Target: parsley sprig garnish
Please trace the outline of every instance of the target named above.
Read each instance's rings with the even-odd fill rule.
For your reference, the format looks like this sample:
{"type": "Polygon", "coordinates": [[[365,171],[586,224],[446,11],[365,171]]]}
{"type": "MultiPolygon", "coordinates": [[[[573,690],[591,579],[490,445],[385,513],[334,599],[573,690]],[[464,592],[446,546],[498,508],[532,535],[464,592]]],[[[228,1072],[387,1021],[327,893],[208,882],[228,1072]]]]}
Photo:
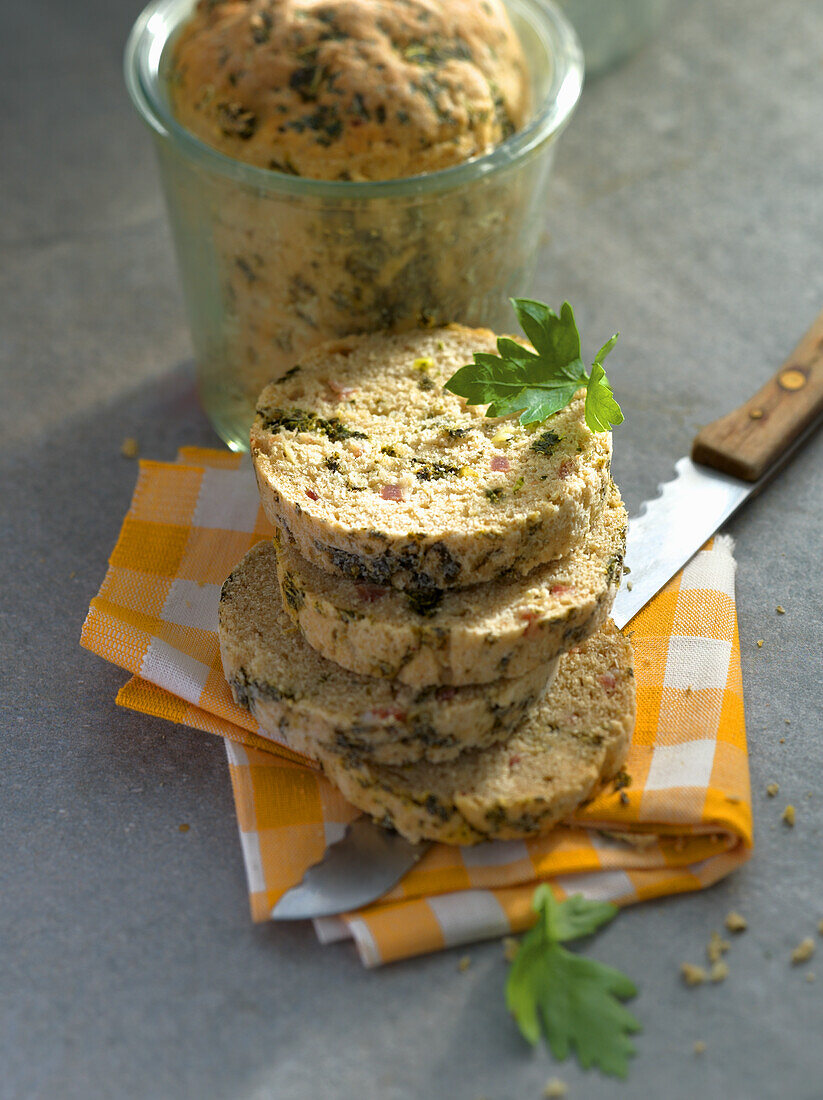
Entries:
{"type": "Polygon", "coordinates": [[[532,904],[538,915],[537,923],[524,937],[510,970],[506,987],[507,1006],[514,1015],[523,1036],[532,1044],[537,1044],[542,1028],[555,1059],[564,1060],[572,1047],[583,1069],[596,1066],[604,1073],[623,1078],[627,1077],[629,1057],[636,1051],[629,1035],[641,1030],[641,1025],[621,1002],[636,995],[634,982],[616,969],[566,950],[560,943],[590,934],[613,918],[618,909],[614,904],[586,900],[578,894],[563,902],[556,901],[549,885],[543,884],[536,889],[532,904]]]}
{"type": "Polygon", "coordinates": [[[497,341],[498,354],[475,352],[474,362],[459,369],[445,384],[445,388],[466,399],[469,405],[489,404],[486,417],[499,417],[520,413],[520,424],[526,425],[543,421],[567,406],[580,388],[586,388],[585,419],[591,431],[602,432],[623,422],[623,414],[615,399],[603,367],[603,361],[616,344],[618,333],[611,337],[596,354],[589,374],[581,357],[579,334],[571,305],[564,301],[559,316],[544,303],[524,298],[513,298],[512,303],[522,328],[536,351],[532,351],[513,339],[501,336],[497,341]]]}

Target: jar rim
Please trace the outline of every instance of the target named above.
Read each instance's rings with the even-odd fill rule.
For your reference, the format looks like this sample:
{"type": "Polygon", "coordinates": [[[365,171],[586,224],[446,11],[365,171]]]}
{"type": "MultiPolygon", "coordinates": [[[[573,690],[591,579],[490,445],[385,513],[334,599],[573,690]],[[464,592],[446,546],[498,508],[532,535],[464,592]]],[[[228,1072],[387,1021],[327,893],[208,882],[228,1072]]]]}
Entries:
{"type": "Polygon", "coordinates": [[[192,161],[209,170],[260,190],[308,197],[343,199],[399,197],[450,189],[514,165],[564,130],[578,102],[583,85],[584,65],[582,49],[574,27],[551,0],[505,0],[506,6],[529,23],[552,62],[551,83],[528,124],[488,152],[464,162],[428,173],[378,181],[324,180],[293,176],[233,159],[200,139],[175,118],[161,91],[162,83],[161,64],[168,42],[192,11],[192,0],[151,0],[135,21],[126,46],[124,58],[125,83],[130,96],[141,117],[157,135],[179,147],[192,161]]]}

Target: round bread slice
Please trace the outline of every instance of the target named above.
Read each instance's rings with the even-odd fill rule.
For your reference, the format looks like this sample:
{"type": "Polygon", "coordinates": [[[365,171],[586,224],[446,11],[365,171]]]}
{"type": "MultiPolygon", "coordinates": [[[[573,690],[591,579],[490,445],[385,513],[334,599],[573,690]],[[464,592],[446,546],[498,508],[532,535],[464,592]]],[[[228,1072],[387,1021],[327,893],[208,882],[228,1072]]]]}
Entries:
{"type": "Polygon", "coordinates": [[[290,535],[302,556],[324,570],[364,583],[422,590],[468,586],[494,579],[511,569],[525,574],[537,565],[565,555],[584,537],[610,482],[611,434],[591,432],[584,420],[584,391],[545,425],[525,429],[515,417],[486,419],[486,406],[469,406],[442,385],[478,351],[494,351],[496,338],[491,331],[451,325],[444,328],[391,335],[352,336],[318,346],[281,379],[262,390],[249,440],[266,516],[290,535]]]}
{"type": "Polygon", "coordinates": [[[359,674],[399,680],[416,688],[434,684],[464,685],[520,676],[555,658],[596,631],[607,618],[621,581],[627,519],[618,489],[612,483],[603,508],[583,542],[564,558],[537,567],[525,577],[517,576],[463,589],[400,592],[392,587],[368,585],[326,573],[302,558],[291,544],[281,538],[276,564],[284,607],[307,641],[323,656],[359,674]]]}
{"type": "Polygon", "coordinates": [[[627,639],[609,622],[599,633],[561,658],[553,690],[539,702],[507,741],[484,750],[463,752],[452,764],[434,766],[426,762],[404,767],[383,767],[330,751],[305,738],[290,739],[291,747],[314,757],[347,799],[382,824],[395,829],[412,842],[425,839],[463,845],[491,839],[514,839],[543,834],[593,796],[601,785],[615,775],[625,759],[635,719],[635,692],[632,649],[627,639]]]}
{"type": "Polygon", "coordinates": [[[399,683],[356,675],[321,657],[302,637],[283,609],[277,578],[276,552],[272,542],[261,542],[251,549],[223,585],[219,609],[219,638],[224,671],[236,701],[251,710],[266,733],[283,740],[312,738],[330,749],[353,755],[368,754],[372,760],[388,763],[450,760],[467,747],[486,746],[507,736],[528,709],[545,691],[556,667],[551,662],[519,678],[481,686],[429,688],[419,691],[399,683]]]}

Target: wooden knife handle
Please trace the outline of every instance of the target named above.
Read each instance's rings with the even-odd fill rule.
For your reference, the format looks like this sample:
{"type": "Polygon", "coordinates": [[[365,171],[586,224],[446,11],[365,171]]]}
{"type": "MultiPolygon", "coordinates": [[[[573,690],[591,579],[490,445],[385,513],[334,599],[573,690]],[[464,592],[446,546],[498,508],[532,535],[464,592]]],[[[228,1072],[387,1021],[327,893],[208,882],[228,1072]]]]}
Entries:
{"type": "Polygon", "coordinates": [[[758,480],[779,458],[796,437],[818,417],[823,416],[823,314],[822,312],[792,354],[771,380],[749,400],[734,411],[704,427],[693,441],[692,457],[694,461],[750,482],[758,480]]]}

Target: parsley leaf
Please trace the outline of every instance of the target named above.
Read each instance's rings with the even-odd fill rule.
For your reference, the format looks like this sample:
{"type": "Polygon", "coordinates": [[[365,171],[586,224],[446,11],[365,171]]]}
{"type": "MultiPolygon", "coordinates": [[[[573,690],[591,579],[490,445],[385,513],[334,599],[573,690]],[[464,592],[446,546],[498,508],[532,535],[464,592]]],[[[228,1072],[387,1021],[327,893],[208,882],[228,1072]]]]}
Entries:
{"type": "Polygon", "coordinates": [[[543,1030],[555,1059],[565,1060],[572,1047],[583,1069],[595,1065],[604,1073],[623,1078],[627,1077],[629,1057],[636,1051],[629,1035],[640,1030],[640,1024],[621,1002],[635,995],[637,991],[633,982],[616,969],[568,951],[560,945],[562,941],[590,934],[614,917],[617,907],[609,903],[593,902],[576,895],[561,903],[556,901],[550,887],[542,884],[536,891],[532,904],[538,915],[537,923],[524,938],[510,970],[506,988],[507,1006],[514,1015],[523,1036],[533,1044],[537,1043],[543,1030]]]}
{"type": "Polygon", "coordinates": [[[612,920],[618,911],[617,906],[609,902],[600,902],[587,900],[579,893],[560,903],[556,901],[550,887],[545,883],[536,889],[532,904],[538,913],[545,912],[551,937],[560,942],[571,940],[594,933],[598,928],[612,920]]]}
{"type": "Polygon", "coordinates": [[[614,397],[603,367],[603,361],[618,340],[616,334],[598,351],[589,375],[581,357],[579,335],[572,308],[568,302],[564,302],[559,315],[542,302],[515,297],[511,301],[521,325],[535,352],[510,338],[501,336],[497,341],[499,355],[483,352],[475,353],[473,363],[460,368],[445,384],[446,389],[465,398],[470,405],[488,404],[487,418],[519,414],[522,425],[542,422],[567,406],[581,387],[586,389],[585,420],[592,431],[604,431],[623,422],[623,414],[614,397]]]}

